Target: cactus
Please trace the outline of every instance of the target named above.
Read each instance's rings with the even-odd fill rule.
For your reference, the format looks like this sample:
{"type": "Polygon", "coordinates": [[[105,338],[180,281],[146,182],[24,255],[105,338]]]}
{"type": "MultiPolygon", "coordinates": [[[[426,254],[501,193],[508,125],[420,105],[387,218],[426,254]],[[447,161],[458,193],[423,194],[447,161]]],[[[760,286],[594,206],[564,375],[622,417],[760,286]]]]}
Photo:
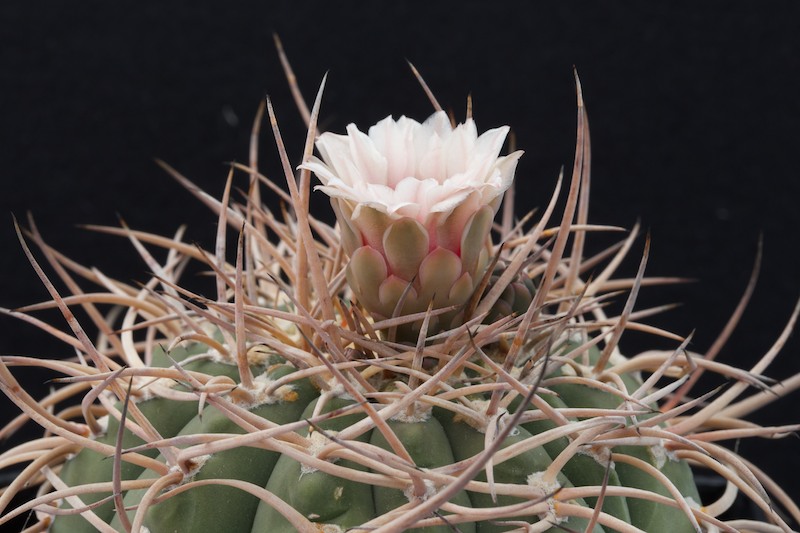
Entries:
{"type": "Polygon", "coordinates": [[[364,134],[351,125],[347,135],[316,134],[322,88],[308,117],[307,145],[296,179],[269,101],[259,109],[258,122],[267,110],[286,177],[286,190],[261,175],[255,164],[233,166],[220,201],[202,192],[172,167],[161,165],[215,211],[219,224],[215,251],[128,228],[94,228],[131,240],[154,276],[138,287],[78,265],[49,246],[36,229],[18,230],[24,251],[53,298],[50,302],[7,312],[63,339],[80,356],[71,360],[0,357],[0,387],[23,412],[1,433],[7,437],[30,420],[45,428],[45,435],[2,452],[0,468],[21,470],[0,497],[0,525],[33,510],[36,521],[28,530],[190,532],[445,531],[787,531],[800,512],[791,497],[756,467],[722,444],[743,437],[783,437],[800,426],[761,427],[744,420],[745,415],[800,386],[799,375],[775,385],[762,375],[795,324],[798,308],[773,348],[750,370],[739,369],[687,349],[690,340],[640,322],[656,310],[633,311],[640,286],[670,280],[644,278],[649,238],[635,279],[612,279],[615,269],[637,240],[636,228],[617,245],[594,257],[583,257],[587,233],[605,228],[588,224],[589,151],[586,113],[578,83],[578,120],[575,165],[567,186],[560,177],[550,202],[532,225],[512,223],[513,204],[507,200],[502,223],[492,223],[522,152],[499,157],[507,127],[479,135],[471,117],[455,127],[440,109],[426,122],[386,119],[364,134]],[[12,367],[39,367],[58,373],[60,388],[37,402],[12,375],[12,367]],[[647,331],[675,342],[675,349],[624,357],[617,348],[624,330],[647,331]],[[178,280],[188,261],[196,261],[215,275],[216,295],[210,298],[182,287],[178,280]],[[339,226],[329,226],[308,213],[312,171],[331,200],[339,226]],[[726,481],[728,489],[715,501],[701,501],[694,475],[705,468],[726,481]],[[690,389],[702,372],[715,372],[731,381],[729,388],[690,397],[690,389]],[[725,515],[739,492],[763,512],[763,522],[725,515]],[[68,321],[70,335],[38,320],[32,312],[57,307],[68,321]],[[33,241],[72,294],[62,295],[39,264],[27,242],[33,241]],[[278,217],[260,203],[262,182],[291,206],[278,217]],[[69,308],[82,307],[101,334],[93,343],[69,308]],[[250,180],[246,200],[237,203],[230,192],[236,171],[250,180]],[[620,315],[607,316],[605,303],[622,289],[628,293],[620,315]],[[35,497],[11,503],[31,485],[39,488],[35,497]],[[228,226],[240,231],[235,246],[225,240],[228,226]],[[168,250],[164,263],[150,254],[153,247],[168,250]],[[86,293],[75,277],[101,287],[86,293]],[[550,221],[562,195],[562,220],[550,221]],[[315,138],[321,158],[312,157],[315,138]]]}

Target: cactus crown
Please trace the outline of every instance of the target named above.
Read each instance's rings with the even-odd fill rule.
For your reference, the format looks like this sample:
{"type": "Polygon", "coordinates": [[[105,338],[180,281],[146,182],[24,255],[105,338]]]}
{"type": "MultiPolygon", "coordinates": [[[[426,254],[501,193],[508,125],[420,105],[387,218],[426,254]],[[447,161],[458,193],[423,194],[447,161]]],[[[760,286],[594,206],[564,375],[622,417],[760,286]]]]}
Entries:
{"type": "MultiPolygon", "coordinates": [[[[560,178],[543,213],[515,222],[509,192],[500,224],[493,221],[503,186],[485,198],[480,187],[467,190],[433,221],[408,204],[392,210],[378,203],[357,204],[334,151],[343,138],[320,136],[322,159],[312,158],[322,88],[308,117],[308,136],[299,175],[295,176],[269,101],[259,109],[256,125],[267,111],[285,172],[286,190],[259,173],[255,156],[249,165],[233,165],[220,201],[206,194],[166,163],[161,166],[215,212],[220,224],[213,252],[185,243],[182,231],[169,238],[120,227],[95,229],[130,239],[154,276],[136,287],[74,263],[48,246],[33,225],[20,241],[53,300],[7,312],[61,338],[80,355],[72,361],[3,356],[0,360],[0,385],[24,412],[2,431],[5,438],[31,419],[46,429],[46,435],[0,454],[0,468],[27,464],[0,497],[1,523],[33,510],[40,527],[60,531],[397,531],[420,528],[425,531],[591,530],[595,531],[790,530],[776,503],[800,520],[799,508],[767,476],[719,442],[749,436],[779,437],[799,427],[763,428],[742,420],[747,414],[800,385],[798,376],[773,386],[762,375],[795,323],[797,309],[774,347],[752,369],[742,370],[686,350],[689,340],[641,322],[658,309],[633,311],[641,285],[669,280],[644,278],[649,239],[635,279],[613,279],[615,270],[634,245],[639,227],[596,257],[584,257],[585,240],[592,231],[609,229],[588,223],[589,143],[586,115],[579,83],[576,159],[567,184],[560,178]],[[15,366],[41,367],[59,374],[62,387],[39,402],[26,393],[9,369],[15,366]],[[622,333],[634,328],[674,340],[676,349],[624,357],[617,348],[622,333]],[[308,213],[312,170],[320,176],[336,211],[339,228],[330,227],[308,213]],[[187,261],[198,261],[216,276],[216,297],[192,293],[178,283],[187,261]],[[715,501],[701,502],[689,467],[710,469],[727,481],[729,489],[715,501]],[[754,502],[766,516],[763,524],[723,517],[738,491],[754,502]],[[720,373],[733,382],[727,390],[690,398],[689,389],[701,372],[720,373]],[[39,322],[32,313],[48,306],[62,310],[72,334],[39,322]],[[72,294],[63,295],[43,271],[26,243],[31,240],[72,294]],[[261,204],[262,184],[292,207],[278,216],[261,204]],[[80,305],[101,334],[94,343],[69,310],[80,305]],[[238,201],[230,191],[236,171],[250,180],[245,200],[238,201]],[[607,316],[605,302],[621,291],[628,292],[620,315],[607,316]],[[9,508],[11,499],[31,484],[41,487],[36,496],[9,508]],[[237,243],[226,242],[227,226],[240,230],[237,243]],[[149,252],[153,247],[169,251],[162,264],[149,252]],[[560,221],[552,218],[562,195],[565,199],[560,221]],[[101,288],[87,293],[78,278],[101,288]],[[226,262],[227,248],[236,248],[235,261],[226,262]],[[753,386],[760,391],[743,400],[740,395],[753,386]],[[81,404],[55,408],[80,396],[81,404]]],[[[520,154],[499,157],[497,145],[487,175],[506,180],[520,154]]],[[[451,126],[439,112],[432,119],[442,132],[451,126]]]]}

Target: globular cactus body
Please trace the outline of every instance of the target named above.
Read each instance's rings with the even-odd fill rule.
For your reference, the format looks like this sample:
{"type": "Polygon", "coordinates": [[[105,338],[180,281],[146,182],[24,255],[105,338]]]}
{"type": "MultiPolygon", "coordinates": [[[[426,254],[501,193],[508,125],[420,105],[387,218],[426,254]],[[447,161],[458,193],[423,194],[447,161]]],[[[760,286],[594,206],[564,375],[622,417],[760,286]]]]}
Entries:
{"type": "MultiPolygon", "coordinates": [[[[414,498],[410,491],[353,479],[370,468],[351,460],[335,458],[336,471],[326,472],[271,450],[244,446],[214,454],[188,473],[186,480],[236,479],[264,487],[314,523],[346,529],[355,528],[408,503],[414,498]]],[[[590,451],[573,455],[548,482],[540,479],[569,445],[570,437],[548,438],[546,431],[555,432],[560,428],[538,409],[527,407],[525,415],[536,420],[521,423],[504,441],[501,450],[515,446],[525,448],[499,463],[492,470],[495,483],[515,487],[520,496],[463,490],[449,500],[465,509],[510,506],[527,500],[546,502],[561,487],[621,486],[636,487],[671,497],[665,487],[653,477],[611,462],[590,451]],[[526,448],[525,442],[544,434],[543,444],[526,448]]],[[[151,531],[296,531],[295,526],[276,509],[254,495],[229,486],[209,485],[188,490],[150,508],[143,523],[151,531]]],[[[459,462],[467,462],[484,451],[489,422],[455,413],[444,405],[426,407],[409,417],[402,413],[387,423],[419,470],[445,469],[459,462]]],[[[341,410],[342,415],[313,425],[310,451],[336,441],[336,436],[367,417],[349,395],[321,394],[309,378],[290,380],[296,369],[275,357],[271,366],[254,366],[252,370],[270,383],[284,377],[285,384],[248,411],[278,426],[341,410]]],[[[137,406],[163,438],[241,432],[241,428],[211,404],[197,414],[197,403],[157,397],[142,399],[137,406]]],[[[694,530],[681,509],[663,504],[639,504],[623,497],[607,496],[602,509],[610,516],[650,532],[694,530]]],[[[609,451],[641,459],[656,468],[681,490],[682,497],[700,501],[688,463],[669,456],[656,446],[629,446],[609,451]]],[[[581,384],[561,384],[539,397],[563,410],[577,407],[616,409],[631,390],[614,392],[598,391],[581,384]]],[[[60,477],[69,487],[111,481],[113,463],[104,455],[85,449],[64,464],[60,477]]],[[[189,350],[178,348],[169,354],[176,363],[191,355],[195,359],[183,369],[215,376],[236,377],[237,366],[216,361],[203,345],[193,344],[189,350]]],[[[58,517],[50,530],[54,533],[92,532],[96,529],[80,515],[58,517]]],[[[510,530],[497,519],[457,523],[460,531],[490,532],[510,530]]],[[[391,453],[391,445],[378,429],[371,429],[354,439],[391,453]]],[[[123,527],[111,501],[93,510],[96,516],[117,528],[123,527]]],[[[121,479],[154,478],[154,472],[125,462],[121,479]]],[[[124,498],[125,507],[136,509],[146,490],[129,490],[124,498]]],[[[128,450],[145,443],[126,429],[121,445],[128,450]]],[[[119,424],[110,423],[107,432],[97,441],[114,444],[119,424]]],[[[561,523],[573,529],[585,529],[589,520],[575,516],[561,523]]],[[[572,503],[593,510],[597,497],[575,498],[572,503]]],[[[470,403],[488,404],[490,394],[468,395],[470,403]]],[[[541,513],[505,518],[537,523],[541,513]]],[[[453,531],[446,523],[421,529],[432,532],[453,531]]],[[[82,501],[87,505],[110,494],[96,493],[82,501]]],[[[163,353],[157,352],[153,362],[165,365],[170,363],[163,353]]],[[[623,376],[632,387],[642,384],[635,376],[623,376]]],[[[427,491],[445,488],[429,482],[423,485],[427,491]]],[[[592,531],[614,531],[614,527],[597,525],[592,531]]],[[[155,458],[157,449],[138,452],[155,458]]],[[[595,362],[599,353],[593,348],[591,362],[595,362]]],[[[486,483],[485,473],[474,479],[486,483]]],[[[466,385],[453,382],[454,388],[466,385]]]]}

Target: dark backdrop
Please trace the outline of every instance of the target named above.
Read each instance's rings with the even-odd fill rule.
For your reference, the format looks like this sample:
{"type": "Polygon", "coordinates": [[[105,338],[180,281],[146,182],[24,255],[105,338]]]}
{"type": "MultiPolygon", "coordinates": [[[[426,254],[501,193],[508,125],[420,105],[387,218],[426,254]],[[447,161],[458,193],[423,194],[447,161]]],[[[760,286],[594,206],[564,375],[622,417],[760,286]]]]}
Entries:
{"type": "MultiPolygon", "coordinates": [[[[730,315],[749,277],[760,234],[764,236],[764,261],[758,288],[742,324],[720,358],[751,366],[779,335],[800,293],[800,260],[797,256],[800,188],[797,170],[800,73],[800,5],[796,2],[471,2],[233,2],[224,8],[212,2],[177,1],[164,5],[80,0],[73,2],[3,2],[0,6],[0,305],[11,308],[46,297],[16,243],[10,215],[32,212],[47,239],[72,256],[123,279],[143,279],[146,268],[122,241],[75,228],[78,223],[116,224],[119,214],[133,227],[168,233],[188,221],[190,238],[210,245],[215,217],[152,163],[155,156],[165,159],[213,195],[221,193],[228,160],[246,160],[251,119],[262,96],[271,94],[294,160],[299,159],[304,133],[275,54],[271,33],[280,33],[307,98],[312,97],[324,72],[331,72],[321,115],[324,127],[340,132],[349,121],[366,126],[389,114],[424,118],[432,110],[405,63],[407,58],[418,67],[443,104],[461,116],[467,94],[472,92],[479,129],[510,123],[525,154],[517,173],[521,211],[546,204],[560,166],[571,167],[575,131],[574,64],[581,75],[592,128],[593,170],[591,222],[630,226],[639,219],[654,239],[648,273],[689,277],[700,283],[644,291],[642,305],[680,301],[685,305],[650,321],[684,335],[696,328],[695,350],[707,349],[730,315]]],[[[800,447],[794,438],[775,443],[742,444],[747,453],[799,495],[800,447]]],[[[69,355],[67,350],[28,326],[3,318],[0,352],[7,354],[69,355]]],[[[800,370],[800,346],[796,334],[767,374],[778,379],[800,370]]],[[[770,424],[797,421],[799,393],[757,419],[770,424]]],[[[262,138],[262,166],[271,176],[281,177],[270,134],[262,138]]],[[[623,340],[623,349],[632,353],[656,342],[632,335],[623,340]]],[[[625,272],[635,272],[641,241],[625,272]]]]}

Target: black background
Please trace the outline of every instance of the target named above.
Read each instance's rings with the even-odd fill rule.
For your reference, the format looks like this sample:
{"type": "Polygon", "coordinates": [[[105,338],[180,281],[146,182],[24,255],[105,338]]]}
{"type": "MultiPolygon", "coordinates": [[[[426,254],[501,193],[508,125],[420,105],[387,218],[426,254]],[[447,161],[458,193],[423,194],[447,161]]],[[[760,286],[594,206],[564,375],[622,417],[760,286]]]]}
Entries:
{"type": "MultiPolygon", "coordinates": [[[[135,228],[168,233],[188,221],[190,239],[211,245],[216,218],[154,164],[154,156],[166,160],[214,196],[221,194],[229,160],[246,161],[252,117],[264,94],[271,95],[293,160],[298,163],[305,135],[274,50],[272,32],[280,33],[307,100],[312,98],[325,71],[330,71],[320,120],[326,129],[340,132],[349,121],[365,127],[390,114],[424,119],[432,110],[405,63],[408,59],[417,66],[443,105],[462,117],[467,94],[472,93],[479,130],[510,123],[525,154],[517,171],[518,212],[546,204],[562,164],[571,169],[575,131],[574,64],[580,74],[592,128],[593,170],[591,222],[631,227],[638,219],[653,238],[648,274],[690,277],[699,283],[646,290],[640,306],[682,301],[684,306],[649,321],[683,335],[697,329],[693,348],[701,352],[711,344],[734,308],[748,280],[760,234],[764,236],[764,263],[757,291],[739,329],[719,358],[744,366],[753,365],[778,336],[800,294],[798,243],[800,176],[797,169],[800,77],[800,2],[471,2],[230,2],[177,1],[168,3],[84,1],[70,2],[2,2],[0,14],[0,305],[10,308],[46,298],[16,241],[10,215],[32,212],[46,238],[64,252],[124,280],[144,280],[146,268],[126,242],[75,228],[82,223],[116,224],[119,214],[135,228]]],[[[742,443],[741,449],[800,497],[800,444],[792,438],[777,442],[742,443]]],[[[0,353],[66,356],[70,351],[28,326],[1,317],[0,353]]],[[[800,370],[800,346],[796,333],[767,375],[780,379],[800,370]]],[[[798,421],[798,392],[755,419],[772,424],[798,421]]],[[[276,180],[282,179],[272,139],[266,129],[261,141],[261,167],[276,180]]],[[[665,343],[630,334],[621,345],[629,353],[665,343]]],[[[642,248],[641,239],[623,272],[633,274],[642,248]]],[[[317,200],[314,208],[325,213],[327,202],[317,200]]],[[[14,408],[3,398],[4,417],[14,408]]],[[[612,238],[598,237],[595,250],[612,238]]],[[[43,378],[25,375],[28,382],[40,383],[43,378]]]]}

